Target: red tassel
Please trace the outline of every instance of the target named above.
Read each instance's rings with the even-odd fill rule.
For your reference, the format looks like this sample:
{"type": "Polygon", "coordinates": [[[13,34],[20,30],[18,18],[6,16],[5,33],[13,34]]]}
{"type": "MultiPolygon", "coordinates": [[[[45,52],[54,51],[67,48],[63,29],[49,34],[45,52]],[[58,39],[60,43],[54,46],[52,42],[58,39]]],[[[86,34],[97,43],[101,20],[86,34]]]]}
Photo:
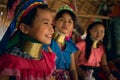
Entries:
{"type": "Polygon", "coordinates": [[[13,19],[14,15],[15,15],[15,11],[18,5],[20,4],[20,0],[14,0],[13,4],[12,5],[11,9],[8,10],[8,19],[13,19]]]}

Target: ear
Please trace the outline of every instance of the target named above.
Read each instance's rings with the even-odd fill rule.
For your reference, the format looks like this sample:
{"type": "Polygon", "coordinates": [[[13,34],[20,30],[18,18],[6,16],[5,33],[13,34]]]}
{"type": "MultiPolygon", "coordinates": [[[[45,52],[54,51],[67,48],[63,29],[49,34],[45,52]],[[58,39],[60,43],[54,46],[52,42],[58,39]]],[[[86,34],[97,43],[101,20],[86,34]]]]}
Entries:
{"type": "Polygon", "coordinates": [[[28,34],[29,32],[29,28],[28,30],[29,26],[25,25],[27,24],[21,23],[19,26],[20,31],[24,33],[24,34],[28,34]]]}

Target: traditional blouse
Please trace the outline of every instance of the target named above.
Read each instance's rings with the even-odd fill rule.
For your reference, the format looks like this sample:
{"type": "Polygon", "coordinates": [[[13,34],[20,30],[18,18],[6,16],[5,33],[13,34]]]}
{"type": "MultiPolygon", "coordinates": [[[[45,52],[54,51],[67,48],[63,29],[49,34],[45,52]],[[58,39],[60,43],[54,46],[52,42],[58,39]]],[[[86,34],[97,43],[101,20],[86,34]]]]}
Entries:
{"type": "Polygon", "coordinates": [[[71,54],[77,51],[77,48],[71,39],[65,41],[65,46],[66,46],[64,50],[61,50],[57,42],[53,39],[52,40],[52,41],[50,45],[53,51],[53,53],[54,51],[57,57],[56,64],[56,68],[59,69],[68,70],[70,68],[71,58],[71,54]]]}
{"type": "MultiPolygon", "coordinates": [[[[85,41],[82,41],[76,44],[76,45],[80,51],[81,52],[78,60],[77,59],[78,65],[91,66],[99,67],[100,65],[101,59],[104,53],[105,53],[104,47],[105,46],[101,45],[97,48],[90,48],[92,49],[91,52],[88,62],[85,57],[85,51],[86,45],[85,41]]],[[[89,45],[88,43],[87,45],[89,45]]]]}
{"type": "Polygon", "coordinates": [[[17,79],[14,80],[50,80],[51,77],[53,72],[55,69],[55,58],[56,58],[54,53],[52,52],[45,52],[43,49],[41,53],[42,54],[41,58],[38,60],[32,59],[32,57],[30,55],[26,54],[19,49],[20,48],[15,47],[13,48],[12,49],[5,52],[4,54],[0,55],[0,75],[13,76],[17,79]]]}

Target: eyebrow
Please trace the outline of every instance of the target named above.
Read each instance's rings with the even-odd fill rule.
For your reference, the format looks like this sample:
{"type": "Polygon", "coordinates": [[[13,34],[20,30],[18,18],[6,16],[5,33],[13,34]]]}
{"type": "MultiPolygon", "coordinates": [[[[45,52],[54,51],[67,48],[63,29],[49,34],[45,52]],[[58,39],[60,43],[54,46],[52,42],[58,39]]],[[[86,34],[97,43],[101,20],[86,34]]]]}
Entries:
{"type": "MultiPolygon", "coordinates": [[[[60,17],[65,19],[65,17],[62,16],[60,17]]],[[[70,19],[68,20],[70,20],[74,21],[73,20],[72,18],[70,19]]]]}
{"type": "Polygon", "coordinates": [[[44,21],[51,21],[49,19],[45,18],[46,19],[42,19],[42,23],[44,21]]]}

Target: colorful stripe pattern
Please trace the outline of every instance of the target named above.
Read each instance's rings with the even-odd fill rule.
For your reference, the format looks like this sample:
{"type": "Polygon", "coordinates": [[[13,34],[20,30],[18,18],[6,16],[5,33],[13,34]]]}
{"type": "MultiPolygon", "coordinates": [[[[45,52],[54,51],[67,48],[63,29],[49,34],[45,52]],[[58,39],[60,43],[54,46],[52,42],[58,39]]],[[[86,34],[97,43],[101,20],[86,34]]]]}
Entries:
{"type": "Polygon", "coordinates": [[[39,5],[43,5],[44,4],[43,0],[26,0],[24,3],[19,9],[15,17],[6,31],[5,34],[0,42],[0,52],[1,54],[4,50],[5,51],[7,43],[8,43],[10,37],[14,32],[15,30],[18,26],[18,22],[26,15],[27,15],[28,12],[36,6],[39,5]]]}

